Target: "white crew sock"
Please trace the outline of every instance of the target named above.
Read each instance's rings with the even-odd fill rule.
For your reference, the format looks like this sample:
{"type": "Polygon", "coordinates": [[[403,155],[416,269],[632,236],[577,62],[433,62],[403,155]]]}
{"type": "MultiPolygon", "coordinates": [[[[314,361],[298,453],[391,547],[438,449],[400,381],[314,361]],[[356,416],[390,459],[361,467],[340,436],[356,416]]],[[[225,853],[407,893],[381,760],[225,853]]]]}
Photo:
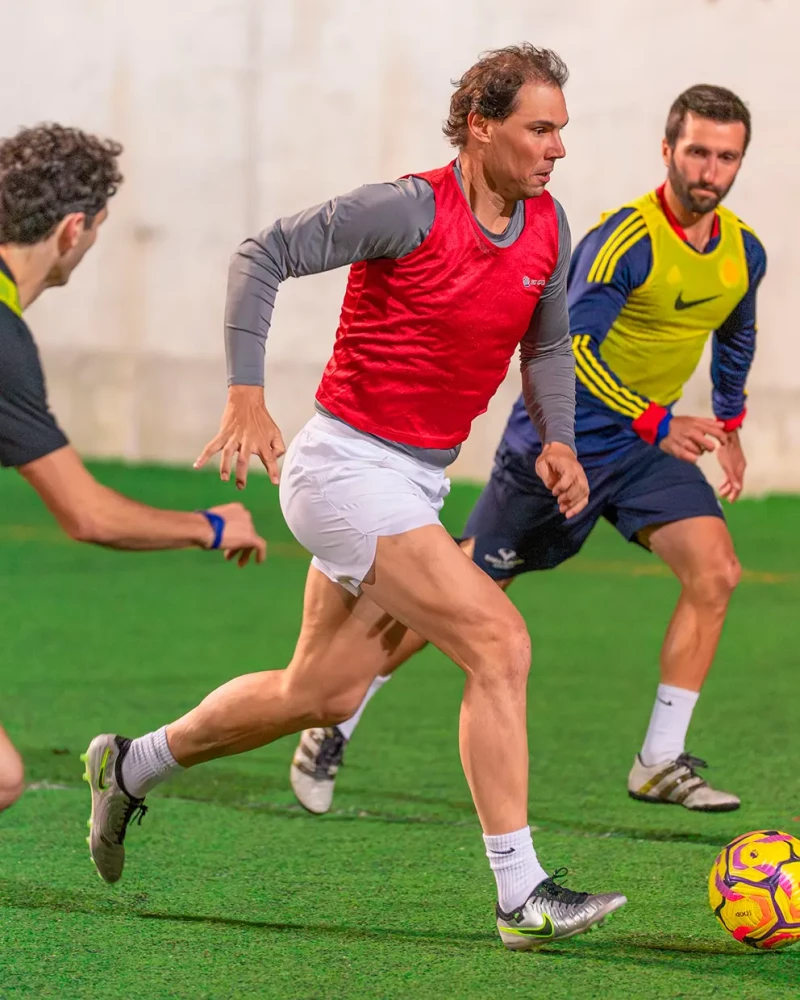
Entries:
{"type": "Polygon", "coordinates": [[[483,837],[491,868],[495,876],[497,887],[499,908],[507,914],[522,905],[536,886],[549,876],[539,863],[532,843],[530,827],[526,827],[511,833],[483,837]]]}
{"type": "Polygon", "coordinates": [[[349,740],[358,723],[365,708],[370,700],[385,683],[390,680],[392,675],[385,676],[379,675],[375,677],[356,712],[351,718],[340,724],[337,727],[347,741],[349,740]]]}
{"type": "Polygon", "coordinates": [[[166,726],[158,730],[133,740],[121,764],[122,783],[126,792],[134,798],[143,798],[151,789],[165,780],[172,774],[184,770],[175,760],[169,748],[166,733],[166,726]]]}
{"type": "Polygon", "coordinates": [[[699,693],[685,689],[659,683],[656,698],[648,729],[640,755],[642,761],[645,766],[652,766],[674,760],[685,751],[685,739],[699,693]]]}

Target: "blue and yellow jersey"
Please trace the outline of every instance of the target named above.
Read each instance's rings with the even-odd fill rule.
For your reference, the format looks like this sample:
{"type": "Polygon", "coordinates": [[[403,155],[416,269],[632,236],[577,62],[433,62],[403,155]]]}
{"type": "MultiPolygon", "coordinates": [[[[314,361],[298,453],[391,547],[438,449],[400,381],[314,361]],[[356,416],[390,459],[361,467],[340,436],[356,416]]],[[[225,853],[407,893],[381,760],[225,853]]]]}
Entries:
{"type": "MultiPolygon", "coordinates": [[[[719,206],[712,238],[702,253],[693,248],[665,210],[659,192],[652,192],[602,218],[575,249],[570,269],[568,294],[577,383],[576,431],[578,452],[584,461],[608,462],[641,437],[655,445],[667,434],[672,408],[697,365],[709,336],[713,334],[712,399],[714,414],[731,428],[740,422],[745,410],[745,383],[754,356],[756,329],[756,291],[766,269],[766,253],[756,234],[730,211],[719,206]]],[[[507,425],[505,439],[517,452],[537,451],[541,446],[521,400],[517,401],[507,425]]]]}

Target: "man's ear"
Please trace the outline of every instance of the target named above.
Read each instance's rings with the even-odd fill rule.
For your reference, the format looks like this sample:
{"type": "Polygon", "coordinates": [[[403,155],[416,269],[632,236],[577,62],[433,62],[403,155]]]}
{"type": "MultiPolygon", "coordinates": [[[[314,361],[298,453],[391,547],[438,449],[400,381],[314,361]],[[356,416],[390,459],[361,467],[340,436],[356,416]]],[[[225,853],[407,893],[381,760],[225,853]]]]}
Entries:
{"type": "Polygon", "coordinates": [[[56,245],[60,255],[67,253],[75,247],[84,231],[85,225],[85,212],[69,213],[58,224],[55,231],[56,245]]]}

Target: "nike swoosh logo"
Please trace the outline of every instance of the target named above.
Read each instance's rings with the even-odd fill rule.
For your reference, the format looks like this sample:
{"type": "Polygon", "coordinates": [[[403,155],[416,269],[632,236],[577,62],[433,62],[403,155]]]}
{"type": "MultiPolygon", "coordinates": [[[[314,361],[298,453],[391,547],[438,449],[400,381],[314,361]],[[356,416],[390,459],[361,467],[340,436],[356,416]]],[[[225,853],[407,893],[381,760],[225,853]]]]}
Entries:
{"type": "Polygon", "coordinates": [[[509,855],[515,853],[515,849],[511,849],[502,851],[491,850],[490,848],[490,853],[497,855],[509,855]]]}
{"type": "Polygon", "coordinates": [[[682,297],[682,292],[679,293],[674,305],[675,311],[681,311],[707,303],[721,297],[721,294],[695,300],[685,301],[682,297]]]}
{"type": "Polygon", "coordinates": [[[110,755],[110,749],[107,748],[104,752],[98,773],[98,789],[101,791],[107,790],[108,786],[105,782],[105,775],[109,757],[110,755]]]}
{"type": "Polygon", "coordinates": [[[554,927],[551,919],[547,914],[543,914],[543,923],[540,928],[524,927],[503,927],[504,931],[520,936],[547,939],[554,937],[554,927]]]}
{"type": "Polygon", "coordinates": [[[671,701],[667,701],[659,697],[656,699],[661,703],[667,706],[672,707],[673,703],[671,701]]]}

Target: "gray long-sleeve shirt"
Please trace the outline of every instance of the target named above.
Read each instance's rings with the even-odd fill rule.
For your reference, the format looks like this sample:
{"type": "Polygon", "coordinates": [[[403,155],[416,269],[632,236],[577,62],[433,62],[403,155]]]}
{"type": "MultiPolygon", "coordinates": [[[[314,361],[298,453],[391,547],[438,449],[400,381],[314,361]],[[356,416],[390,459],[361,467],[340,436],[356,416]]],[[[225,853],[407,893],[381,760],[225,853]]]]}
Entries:
{"type": "MultiPolygon", "coordinates": [[[[230,262],[225,324],[229,384],[263,385],[265,347],[279,284],[287,278],[319,273],[363,260],[382,258],[399,259],[417,248],[431,231],[435,214],[434,191],[425,179],[413,176],[396,181],[368,185],[291,217],[278,220],[256,237],[241,244],[230,262]]],[[[571,246],[569,226],[563,208],[556,201],[559,247],[557,265],[541,296],[520,347],[523,390],[528,411],[543,442],[561,441],[574,449],[575,384],[567,302],[567,280],[571,246]]],[[[498,235],[481,227],[488,238],[501,248],[512,245],[521,234],[525,219],[524,202],[517,202],[504,232],[498,235]]],[[[459,449],[419,449],[387,441],[396,448],[443,467],[453,461],[459,449]]],[[[461,185],[461,175],[457,163],[456,175],[461,185]]]]}

